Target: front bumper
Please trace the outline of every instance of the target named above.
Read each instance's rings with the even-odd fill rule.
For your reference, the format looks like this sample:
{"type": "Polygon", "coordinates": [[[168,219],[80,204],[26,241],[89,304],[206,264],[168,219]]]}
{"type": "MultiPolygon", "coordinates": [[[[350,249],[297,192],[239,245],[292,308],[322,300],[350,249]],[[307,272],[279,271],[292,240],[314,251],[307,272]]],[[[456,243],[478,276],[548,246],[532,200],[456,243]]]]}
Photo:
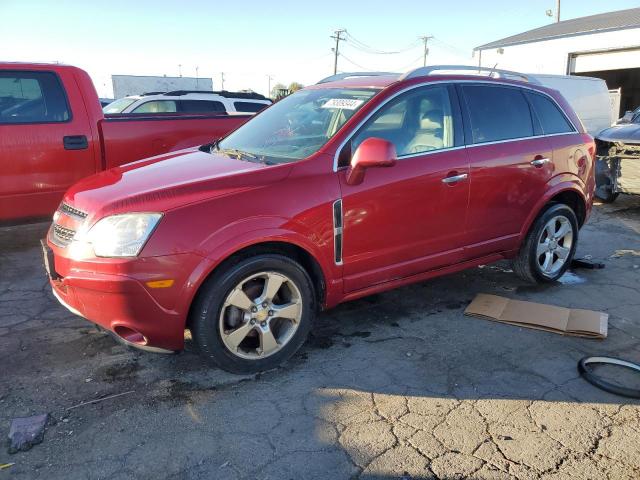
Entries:
{"type": "Polygon", "coordinates": [[[620,142],[615,143],[598,141],[598,155],[596,165],[596,182],[597,188],[608,190],[612,193],[640,194],[640,144],[627,144],[620,142]]]}
{"type": "Polygon", "coordinates": [[[183,301],[188,274],[200,258],[188,254],[170,256],[135,259],[125,262],[118,260],[111,264],[103,258],[93,263],[75,262],[60,255],[53,246],[55,267],[49,280],[55,297],[71,312],[82,317],[112,333],[122,342],[145,350],[165,353],[181,350],[184,346],[184,333],[188,308],[188,300],[183,301]],[[170,287],[156,289],[148,287],[147,282],[169,277],[174,280],[170,287]]]}

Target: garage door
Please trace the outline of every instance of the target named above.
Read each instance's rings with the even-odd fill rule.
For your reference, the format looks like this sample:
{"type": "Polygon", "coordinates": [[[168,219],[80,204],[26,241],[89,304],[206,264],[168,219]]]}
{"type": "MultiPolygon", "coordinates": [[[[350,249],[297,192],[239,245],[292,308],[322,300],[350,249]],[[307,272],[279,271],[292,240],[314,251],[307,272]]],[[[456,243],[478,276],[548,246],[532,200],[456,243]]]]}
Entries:
{"type": "Polygon", "coordinates": [[[570,73],[578,73],[636,68],[640,67],[640,47],[635,48],[588,53],[581,53],[571,54],[570,67],[570,73]]]}

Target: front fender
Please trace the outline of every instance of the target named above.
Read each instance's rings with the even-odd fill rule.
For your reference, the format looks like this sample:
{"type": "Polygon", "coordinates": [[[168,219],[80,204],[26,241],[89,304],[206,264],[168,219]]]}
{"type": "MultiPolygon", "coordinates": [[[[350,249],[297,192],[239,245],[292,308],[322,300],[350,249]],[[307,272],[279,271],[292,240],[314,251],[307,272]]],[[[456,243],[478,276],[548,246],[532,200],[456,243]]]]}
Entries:
{"type": "Polygon", "coordinates": [[[333,263],[333,242],[332,231],[327,235],[316,237],[307,235],[301,231],[292,227],[303,227],[289,220],[283,224],[284,219],[279,217],[254,217],[248,219],[244,219],[229,225],[211,235],[203,244],[199,250],[207,253],[192,272],[180,295],[180,311],[188,311],[199,289],[204,282],[223,261],[239,251],[252,246],[272,242],[278,242],[293,245],[304,250],[315,259],[321,270],[326,284],[326,304],[335,303],[331,299],[339,293],[340,276],[339,267],[333,263]]]}

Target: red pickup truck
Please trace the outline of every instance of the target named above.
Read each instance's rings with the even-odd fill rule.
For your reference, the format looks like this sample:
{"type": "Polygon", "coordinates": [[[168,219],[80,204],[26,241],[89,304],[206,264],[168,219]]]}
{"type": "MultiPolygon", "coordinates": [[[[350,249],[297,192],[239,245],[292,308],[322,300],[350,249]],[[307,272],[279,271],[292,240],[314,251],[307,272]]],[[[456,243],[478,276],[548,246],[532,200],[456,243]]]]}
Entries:
{"type": "Polygon", "coordinates": [[[0,63],[0,223],[15,223],[52,215],[68,187],[80,179],[106,169],[164,153],[213,141],[244,123],[251,115],[220,115],[200,114],[178,115],[118,115],[105,117],[92,81],[86,72],[76,67],[56,64],[0,63]]]}

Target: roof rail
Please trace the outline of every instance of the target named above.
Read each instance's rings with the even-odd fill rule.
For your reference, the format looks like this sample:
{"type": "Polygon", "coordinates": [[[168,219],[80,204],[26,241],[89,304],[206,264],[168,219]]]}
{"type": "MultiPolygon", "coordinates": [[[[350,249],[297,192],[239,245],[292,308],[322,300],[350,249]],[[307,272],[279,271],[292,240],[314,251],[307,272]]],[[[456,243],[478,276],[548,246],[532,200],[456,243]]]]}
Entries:
{"type": "Polygon", "coordinates": [[[399,75],[398,73],[390,72],[346,72],[337,74],[324,78],[316,83],[321,84],[336,81],[343,80],[348,78],[363,77],[383,76],[392,75],[399,75]]]}
{"type": "Polygon", "coordinates": [[[267,97],[264,96],[255,92],[242,92],[218,91],[211,91],[189,90],[175,90],[177,91],[162,92],[163,95],[172,96],[181,96],[189,94],[208,94],[221,96],[223,97],[249,99],[263,100],[267,100],[267,97]]]}
{"type": "Polygon", "coordinates": [[[163,93],[163,95],[174,96],[180,96],[188,94],[212,94],[216,93],[212,91],[188,90],[176,90],[174,91],[168,91],[163,93]]]}
{"type": "Polygon", "coordinates": [[[401,76],[399,80],[404,80],[418,77],[431,75],[438,72],[455,71],[466,71],[478,75],[486,72],[487,76],[508,77],[515,77],[526,82],[537,83],[535,79],[530,77],[525,74],[517,72],[487,67],[458,65],[432,65],[434,66],[429,66],[417,68],[406,73],[401,76]]]}

